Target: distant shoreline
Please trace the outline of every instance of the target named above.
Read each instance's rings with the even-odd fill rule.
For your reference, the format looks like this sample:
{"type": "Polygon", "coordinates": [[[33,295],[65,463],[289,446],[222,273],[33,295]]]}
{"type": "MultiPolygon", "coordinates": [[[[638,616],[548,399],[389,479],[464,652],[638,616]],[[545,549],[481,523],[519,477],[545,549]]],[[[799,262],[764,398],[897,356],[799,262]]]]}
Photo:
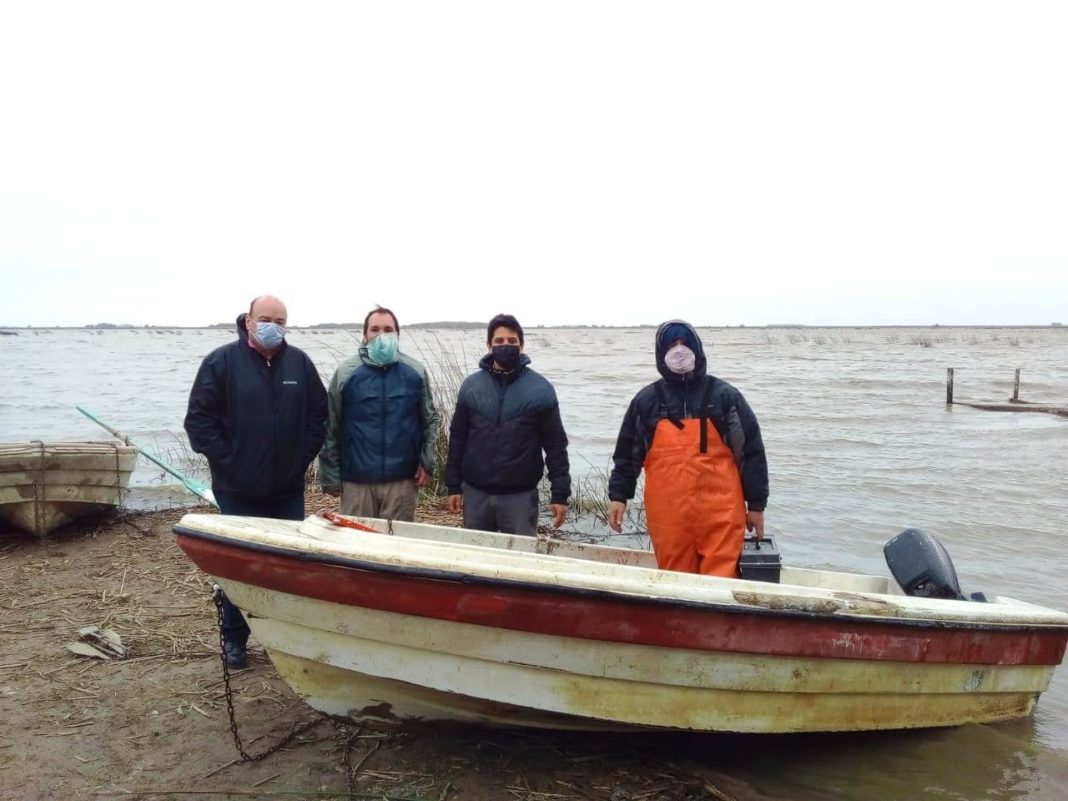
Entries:
{"type": "MultiPolygon", "coordinates": [[[[1031,329],[1068,328],[1062,323],[1054,322],[1046,324],[873,324],[839,325],[804,324],[728,325],[694,324],[697,329],[726,330],[743,329],[766,330],[827,330],[932,329],[1031,329]]],[[[20,326],[0,325],[0,335],[13,334],[19,331],[94,330],[206,330],[232,329],[234,322],[209,325],[186,326],[176,325],[139,325],[102,323],[79,326],[20,326]]],[[[562,325],[537,325],[525,326],[527,331],[572,329],[615,330],[654,329],[660,324],[612,325],[566,324],[562,325]]],[[[429,322],[425,323],[406,323],[402,329],[433,330],[478,330],[484,328],[485,322],[429,322]]],[[[363,328],[361,322],[290,326],[290,330],[346,330],[363,328]]]]}

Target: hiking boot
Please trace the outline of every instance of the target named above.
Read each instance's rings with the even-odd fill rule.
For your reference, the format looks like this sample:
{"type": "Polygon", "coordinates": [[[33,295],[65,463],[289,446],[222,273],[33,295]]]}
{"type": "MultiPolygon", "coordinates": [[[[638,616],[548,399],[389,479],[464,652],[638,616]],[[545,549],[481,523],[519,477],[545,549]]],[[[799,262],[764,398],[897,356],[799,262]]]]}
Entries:
{"type": "Polygon", "coordinates": [[[225,661],[227,666],[232,669],[241,669],[246,668],[248,664],[247,659],[246,647],[237,643],[227,642],[224,646],[225,661]]]}

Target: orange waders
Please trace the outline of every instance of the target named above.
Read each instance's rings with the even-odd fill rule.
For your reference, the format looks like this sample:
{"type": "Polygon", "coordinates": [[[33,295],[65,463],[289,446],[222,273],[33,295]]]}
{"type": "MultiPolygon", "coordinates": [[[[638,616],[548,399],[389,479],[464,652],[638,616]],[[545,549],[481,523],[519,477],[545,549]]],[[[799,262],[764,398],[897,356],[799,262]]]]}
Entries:
{"type": "Polygon", "coordinates": [[[681,430],[668,419],[659,421],[644,463],[645,477],[644,496],[648,528],[659,568],[727,577],[738,577],[737,563],[743,546],[746,511],[737,464],[712,423],[705,419],[683,419],[681,430]],[[706,452],[701,452],[701,425],[707,432],[706,452]]]}

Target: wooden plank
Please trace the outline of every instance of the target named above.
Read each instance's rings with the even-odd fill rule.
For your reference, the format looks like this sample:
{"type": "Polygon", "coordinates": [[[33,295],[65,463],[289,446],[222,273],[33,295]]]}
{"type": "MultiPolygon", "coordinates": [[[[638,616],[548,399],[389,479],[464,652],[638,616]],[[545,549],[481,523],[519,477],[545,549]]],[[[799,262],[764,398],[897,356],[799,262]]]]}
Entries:
{"type": "Polygon", "coordinates": [[[1022,402],[1014,404],[974,403],[958,401],[954,404],[982,410],[1013,412],[1028,412],[1052,414],[1057,416],[1068,417],[1068,407],[1060,407],[1022,402]]]}

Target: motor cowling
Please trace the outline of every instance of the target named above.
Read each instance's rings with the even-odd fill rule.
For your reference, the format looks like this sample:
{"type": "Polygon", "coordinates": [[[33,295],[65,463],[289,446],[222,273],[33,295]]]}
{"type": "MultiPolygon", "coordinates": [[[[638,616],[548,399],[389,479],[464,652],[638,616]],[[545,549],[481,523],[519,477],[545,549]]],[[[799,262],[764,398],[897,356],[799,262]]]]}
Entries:
{"type": "Polygon", "coordinates": [[[907,528],[884,545],[884,554],[892,575],[907,595],[918,597],[967,600],[961,591],[956,571],[946,549],[934,536],[914,528],[907,528]]]}

